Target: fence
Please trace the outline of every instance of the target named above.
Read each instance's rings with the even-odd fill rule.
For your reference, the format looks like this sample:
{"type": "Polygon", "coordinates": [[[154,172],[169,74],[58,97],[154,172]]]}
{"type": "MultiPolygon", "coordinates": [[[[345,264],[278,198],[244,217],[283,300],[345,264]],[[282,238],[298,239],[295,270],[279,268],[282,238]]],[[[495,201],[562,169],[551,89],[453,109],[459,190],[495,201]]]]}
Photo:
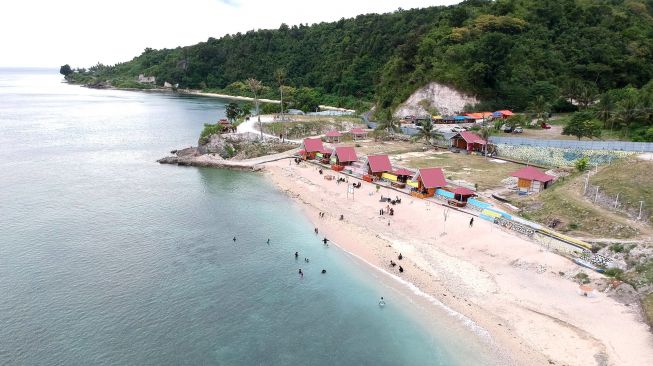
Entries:
{"type": "Polygon", "coordinates": [[[587,141],[565,140],[547,140],[528,138],[510,137],[490,136],[489,141],[494,144],[523,145],[543,147],[569,149],[586,150],[605,150],[620,151],[643,152],[653,152],[653,143],[647,142],[612,141],[587,141]]]}
{"type": "Polygon", "coordinates": [[[649,210],[651,209],[644,204],[645,201],[637,201],[631,202],[620,196],[620,194],[612,195],[608,195],[602,190],[600,186],[590,184],[587,181],[584,190],[584,196],[594,203],[610,210],[616,211],[626,215],[632,219],[639,220],[649,221],[653,222],[653,213],[649,210]]]}
{"type": "Polygon", "coordinates": [[[547,166],[573,166],[578,159],[585,157],[589,159],[590,165],[599,165],[608,164],[613,161],[637,153],[630,151],[608,150],[590,150],[550,147],[543,147],[524,145],[496,144],[496,150],[498,156],[528,163],[547,166]]]}

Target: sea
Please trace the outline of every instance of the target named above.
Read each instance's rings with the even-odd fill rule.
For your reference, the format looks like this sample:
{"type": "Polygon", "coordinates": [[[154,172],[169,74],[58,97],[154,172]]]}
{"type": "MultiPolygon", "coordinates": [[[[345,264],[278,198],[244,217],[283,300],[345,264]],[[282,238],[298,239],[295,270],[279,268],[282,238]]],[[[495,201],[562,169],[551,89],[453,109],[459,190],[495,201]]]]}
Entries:
{"type": "Polygon", "coordinates": [[[225,116],[225,100],[168,93],[91,89],[66,83],[56,69],[4,69],[0,70],[0,365],[484,365],[499,364],[490,354],[491,341],[466,319],[336,246],[324,246],[301,211],[260,173],[164,165],[155,162],[173,149],[195,145],[204,123],[212,123],[225,116]],[[378,306],[383,295],[386,305],[378,306]]]}

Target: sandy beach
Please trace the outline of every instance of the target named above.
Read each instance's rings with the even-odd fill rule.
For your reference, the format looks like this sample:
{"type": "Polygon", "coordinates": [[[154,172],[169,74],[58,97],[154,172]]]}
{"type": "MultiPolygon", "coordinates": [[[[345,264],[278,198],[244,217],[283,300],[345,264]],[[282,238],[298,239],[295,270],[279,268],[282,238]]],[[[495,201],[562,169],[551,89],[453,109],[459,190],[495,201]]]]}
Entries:
{"type": "MultiPolygon", "coordinates": [[[[603,293],[598,293],[596,297],[584,297],[577,293],[578,285],[570,277],[583,270],[567,259],[551,252],[539,245],[478,218],[469,226],[471,215],[450,209],[444,222],[445,207],[383,188],[377,193],[374,185],[363,182],[362,188],[356,189],[353,197],[347,194],[347,184],[325,180],[313,164],[290,165],[287,159],[265,164],[265,171],[272,181],[298,204],[319,230],[321,236],[327,237],[346,251],[410,283],[460,314],[460,323],[486,330],[502,352],[509,356],[508,364],[523,365],[653,365],[653,336],[634,306],[619,303],[603,293]],[[379,202],[380,195],[402,198],[402,203],[394,206],[395,216],[380,215],[378,211],[388,204],[379,202]],[[391,259],[397,263],[396,267],[389,266],[391,259]],[[325,212],[325,218],[319,218],[318,212],[325,212]],[[404,256],[401,261],[397,257],[400,252],[404,256]],[[398,265],[405,269],[399,274],[398,265]]],[[[600,274],[584,271],[592,278],[598,278],[600,274]]]]}

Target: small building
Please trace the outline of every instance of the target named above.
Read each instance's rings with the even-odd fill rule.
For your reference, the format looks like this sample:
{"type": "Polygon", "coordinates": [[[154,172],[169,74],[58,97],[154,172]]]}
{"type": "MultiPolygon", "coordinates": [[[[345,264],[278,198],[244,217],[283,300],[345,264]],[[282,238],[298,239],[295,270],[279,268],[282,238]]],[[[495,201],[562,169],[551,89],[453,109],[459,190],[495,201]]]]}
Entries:
{"type": "Polygon", "coordinates": [[[487,142],[478,135],[472,132],[468,131],[465,131],[457,133],[450,138],[450,146],[465,150],[469,152],[474,151],[482,151],[487,142]]]}
{"type": "Polygon", "coordinates": [[[391,185],[396,188],[405,188],[407,180],[415,175],[415,172],[403,168],[401,168],[396,170],[387,172],[382,174],[382,178],[390,181],[391,185]]]}
{"type": "Polygon", "coordinates": [[[518,178],[517,184],[518,190],[521,193],[539,192],[549,186],[555,178],[555,177],[544,173],[544,172],[532,166],[527,166],[512,173],[511,176],[518,178]]]}
{"type": "Polygon", "coordinates": [[[329,149],[325,148],[321,151],[316,153],[316,159],[318,159],[321,163],[325,164],[329,164],[330,158],[332,154],[332,149],[329,149]]]}
{"type": "Polygon", "coordinates": [[[420,168],[418,171],[414,179],[407,184],[414,188],[411,189],[411,195],[420,198],[425,198],[434,196],[436,189],[444,187],[448,184],[447,183],[441,168],[420,168]]]}
{"type": "Polygon", "coordinates": [[[350,132],[351,133],[354,140],[367,138],[367,131],[366,131],[361,128],[352,128],[350,132]]]}
{"type": "Polygon", "coordinates": [[[325,134],[327,141],[331,143],[336,142],[340,142],[340,138],[342,135],[343,134],[336,130],[331,130],[333,131],[330,131],[325,134]]]}
{"type": "Polygon", "coordinates": [[[384,173],[392,171],[392,166],[389,159],[388,155],[370,155],[366,164],[367,171],[370,181],[372,177],[380,178],[384,173]]]}
{"type": "Polygon", "coordinates": [[[331,159],[333,164],[343,166],[350,165],[354,162],[358,160],[354,147],[342,146],[337,147],[333,150],[332,159],[331,159]]]}
{"type": "Polygon", "coordinates": [[[504,118],[502,119],[508,118],[514,115],[514,114],[512,111],[508,110],[498,110],[493,113],[493,117],[496,118],[504,118]]]}
{"type": "Polygon", "coordinates": [[[317,157],[317,153],[321,153],[325,150],[323,145],[321,139],[317,138],[307,138],[303,140],[301,148],[300,153],[304,159],[314,159],[317,157]]]}

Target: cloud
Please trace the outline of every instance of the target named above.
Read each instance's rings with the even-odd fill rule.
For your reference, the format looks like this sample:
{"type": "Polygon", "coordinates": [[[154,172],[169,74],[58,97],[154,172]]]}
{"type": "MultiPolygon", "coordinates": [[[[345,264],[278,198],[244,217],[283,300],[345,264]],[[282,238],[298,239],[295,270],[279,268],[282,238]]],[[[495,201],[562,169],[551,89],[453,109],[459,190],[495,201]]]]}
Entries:
{"type": "Polygon", "coordinates": [[[230,6],[236,7],[240,5],[240,3],[236,0],[217,0],[220,2],[230,6]]]}

